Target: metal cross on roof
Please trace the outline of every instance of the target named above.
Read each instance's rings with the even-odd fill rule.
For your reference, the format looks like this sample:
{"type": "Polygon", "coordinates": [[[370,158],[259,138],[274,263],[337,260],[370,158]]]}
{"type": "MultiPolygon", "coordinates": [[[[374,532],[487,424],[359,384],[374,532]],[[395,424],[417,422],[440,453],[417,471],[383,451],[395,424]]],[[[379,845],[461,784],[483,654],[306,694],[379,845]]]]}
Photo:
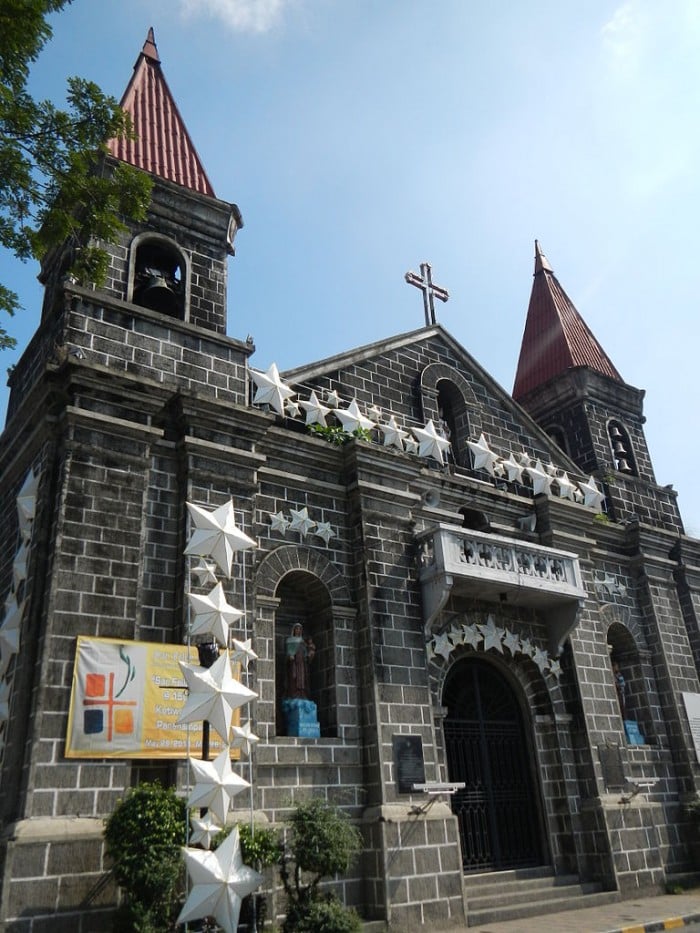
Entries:
{"type": "Polygon", "coordinates": [[[448,291],[432,282],[432,269],[429,263],[425,262],[420,264],[420,276],[411,271],[405,274],[405,281],[423,291],[424,306],[426,326],[436,323],[436,318],[434,304],[434,298],[438,298],[441,302],[446,302],[449,297],[448,291]]]}

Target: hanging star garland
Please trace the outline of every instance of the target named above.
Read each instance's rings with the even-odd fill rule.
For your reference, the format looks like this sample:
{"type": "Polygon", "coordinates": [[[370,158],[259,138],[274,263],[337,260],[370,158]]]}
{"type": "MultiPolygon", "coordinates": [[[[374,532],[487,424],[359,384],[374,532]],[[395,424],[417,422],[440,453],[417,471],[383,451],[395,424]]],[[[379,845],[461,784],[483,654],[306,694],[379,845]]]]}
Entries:
{"type": "Polygon", "coordinates": [[[19,651],[21,622],[25,603],[18,603],[15,595],[8,595],[4,605],[5,613],[0,628],[0,649],[3,659],[7,658],[8,662],[10,657],[19,651]]]}
{"type": "Polygon", "coordinates": [[[483,636],[475,624],[462,626],[463,634],[463,644],[468,645],[475,649],[477,649],[483,640],[483,636]]]}
{"type": "Polygon", "coordinates": [[[194,774],[195,784],[188,798],[188,807],[208,807],[223,826],[233,797],[251,785],[231,769],[230,749],[227,745],[213,761],[205,761],[192,758],[187,759],[194,774]]]}
{"type": "Polygon", "coordinates": [[[230,578],[233,557],[236,552],[256,547],[256,542],[241,531],[235,524],[233,502],[229,501],[211,512],[203,508],[188,502],[187,507],[195,527],[184,554],[202,557],[211,557],[226,576],[230,578]]]}
{"type": "Polygon", "coordinates": [[[200,818],[191,817],[190,822],[191,830],[190,845],[199,845],[206,849],[210,849],[213,841],[221,831],[222,827],[216,820],[213,813],[209,810],[204,817],[200,818]]]}
{"type": "Polygon", "coordinates": [[[532,659],[542,674],[544,674],[549,662],[548,654],[537,647],[532,655],[532,659]]]}
{"type": "Polygon", "coordinates": [[[532,483],[533,489],[533,495],[545,494],[549,494],[551,485],[553,480],[552,476],[546,472],[539,458],[533,466],[529,466],[526,471],[532,483]]]}
{"type": "Polygon", "coordinates": [[[433,641],[433,654],[442,656],[444,660],[448,660],[450,655],[454,648],[454,646],[450,641],[448,636],[445,632],[435,637],[433,641]]]}
{"type": "Polygon", "coordinates": [[[515,656],[518,652],[520,648],[520,637],[506,628],[503,640],[503,646],[508,649],[512,656],[515,656]]]}
{"type": "Polygon", "coordinates": [[[450,442],[439,434],[432,420],[429,420],[424,428],[411,428],[412,432],[418,442],[418,455],[421,457],[431,457],[436,460],[441,464],[445,464],[444,455],[450,448],[450,442]]]}
{"type": "Polygon", "coordinates": [[[224,647],[228,646],[229,629],[230,625],[244,617],[244,613],[230,605],[227,601],[221,582],[217,584],[207,595],[188,594],[193,616],[190,625],[190,635],[196,635],[206,633],[212,634],[220,645],[224,647]]]}
{"type": "Polygon", "coordinates": [[[287,416],[291,418],[295,418],[299,417],[300,413],[300,408],[299,404],[289,399],[285,404],[284,409],[287,416]]]}
{"type": "Polygon", "coordinates": [[[214,852],[184,848],[183,852],[186,867],[192,886],[186,901],[176,921],[176,926],[195,919],[212,916],[226,933],[236,933],[239,920],[242,899],[253,892],[263,881],[262,875],[243,864],[238,830],[237,826],[214,852]]]}
{"type": "Polygon", "coordinates": [[[570,480],[566,471],[560,476],[555,476],[555,483],[557,484],[559,497],[573,500],[575,485],[570,480]]]}
{"type": "Polygon", "coordinates": [[[276,363],[272,363],[266,372],[258,371],[251,368],[250,372],[257,389],[252,404],[267,404],[279,414],[284,414],[284,407],[285,401],[295,394],[293,390],[282,382],[276,363]]]}
{"type": "Polygon", "coordinates": [[[522,483],[523,466],[517,462],[511,453],[508,458],[502,461],[501,464],[504,469],[509,482],[513,482],[522,483]]]}
{"type": "Polygon", "coordinates": [[[37,493],[39,482],[39,475],[35,474],[32,468],[26,477],[16,499],[18,514],[20,521],[26,524],[31,522],[35,517],[37,493]]]}
{"type": "Polygon", "coordinates": [[[281,511],[276,513],[268,513],[270,518],[270,526],[272,531],[278,531],[285,535],[290,523],[290,520],[286,518],[281,511]]]}
{"type": "Polygon", "coordinates": [[[178,717],[178,723],[184,723],[208,720],[224,741],[228,743],[233,711],[254,699],[258,695],[234,678],[231,672],[229,652],[224,651],[210,668],[206,669],[183,661],[179,662],[188,687],[188,697],[178,717]]]}
{"type": "Polygon", "coordinates": [[[494,648],[503,654],[503,646],[502,641],[504,632],[502,628],[498,628],[495,624],[493,617],[489,614],[486,625],[480,625],[479,628],[483,636],[484,642],[484,652],[494,648]]]}
{"type": "Polygon", "coordinates": [[[329,390],[326,395],[326,403],[332,408],[337,409],[340,404],[340,399],[337,391],[333,390],[329,390]]]}

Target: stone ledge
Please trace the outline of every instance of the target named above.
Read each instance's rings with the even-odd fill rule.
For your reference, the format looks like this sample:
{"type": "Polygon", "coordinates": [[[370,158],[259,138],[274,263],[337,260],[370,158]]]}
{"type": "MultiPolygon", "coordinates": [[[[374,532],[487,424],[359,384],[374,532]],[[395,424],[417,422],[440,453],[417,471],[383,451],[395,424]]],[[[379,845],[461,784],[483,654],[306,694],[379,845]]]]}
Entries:
{"type": "Polygon", "coordinates": [[[2,839],[6,842],[10,841],[20,844],[30,844],[40,842],[51,842],[102,837],[105,823],[103,818],[69,817],[59,817],[55,818],[41,818],[22,820],[9,824],[4,831],[2,839]]]}
{"type": "Polygon", "coordinates": [[[456,819],[449,805],[441,802],[435,802],[426,811],[417,812],[417,804],[413,803],[397,804],[387,804],[369,807],[364,810],[362,817],[362,822],[383,822],[392,823],[408,821],[415,821],[418,817],[424,821],[435,820],[456,819]]]}

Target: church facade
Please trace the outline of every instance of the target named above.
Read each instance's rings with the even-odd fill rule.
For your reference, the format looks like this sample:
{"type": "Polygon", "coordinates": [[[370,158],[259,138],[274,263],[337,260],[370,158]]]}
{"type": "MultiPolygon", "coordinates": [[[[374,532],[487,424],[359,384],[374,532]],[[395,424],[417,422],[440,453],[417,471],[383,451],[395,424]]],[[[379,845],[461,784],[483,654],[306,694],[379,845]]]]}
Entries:
{"type": "Polygon", "coordinates": [[[0,439],[0,535],[2,779],[0,787],[0,917],[8,930],[29,931],[59,914],[76,930],[108,929],[114,895],[103,850],[102,824],[126,789],[146,777],[183,785],[184,765],[172,759],[66,757],[66,740],[77,637],[179,645],[187,638],[188,592],[206,592],[194,581],[186,555],[189,502],[211,511],[233,501],[237,524],[257,543],[223,583],[228,600],[246,609],[240,630],[258,656],[248,668],[248,684],[258,695],[249,718],[259,740],[250,762],[257,818],[281,827],[297,803],[320,795],[352,817],[364,835],[363,857],[336,888],[365,918],[401,931],[474,923],[493,915],[477,888],[518,874],[570,885],[578,898],[621,897],[657,890],[697,865],[687,807],[700,788],[693,715],[700,697],[700,543],[685,536],[673,489],[657,485],[643,430],[642,392],[625,383],[566,295],[540,247],[513,396],[507,394],[427,310],[425,327],[282,373],[251,363],[252,345],[226,335],[226,269],[242,214],[215,196],[167,88],[151,33],[123,100],[146,147],[113,145],[113,155],[154,175],[150,215],[111,249],[110,278],[101,290],[85,290],[64,277],[66,255],[58,250],[44,265],[45,300],[40,326],[13,373],[6,428],[0,439]],[[314,642],[300,675],[299,697],[315,705],[316,733],[304,732],[288,716],[288,646],[291,633],[314,642]],[[161,134],[177,128],[167,161],[161,134]]]}

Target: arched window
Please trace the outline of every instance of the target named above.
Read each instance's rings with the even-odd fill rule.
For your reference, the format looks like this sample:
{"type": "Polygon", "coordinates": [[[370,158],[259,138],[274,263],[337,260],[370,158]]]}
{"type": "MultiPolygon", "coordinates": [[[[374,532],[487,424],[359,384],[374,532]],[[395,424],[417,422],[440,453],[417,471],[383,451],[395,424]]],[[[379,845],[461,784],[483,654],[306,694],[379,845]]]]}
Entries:
{"type": "Polygon", "coordinates": [[[441,379],[436,383],[438,414],[438,427],[452,444],[451,453],[455,464],[461,464],[462,460],[461,452],[466,439],[469,435],[469,424],[465,402],[462,394],[454,383],[448,379],[441,379]]]}
{"type": "Polygon", "coordinates": [[[183,320],[187,318],[188,302],[188,278],[187,259],[174,242],[162,236],[154,234],[145,234],[133,240],[129,273],[128,298],[137,305],[183,320]]]}
{"type": "Polygon", "coordinates": [[[621,622],[615,622],[608,628],[607,641],[610,657],[611,673],[615,688],[619,713],[625,724],[626,737],[630,744],[648,743],[653,734],[652,723],[647,695],[644,683],[644,674],[638,648],[630,631],[621,622]],[[634,723],[640,737],[635,735],[634,723]]]}
{"type": "Polygon", "coordinates": [[[276,735],[303,735],[313,731],[304,728],[296,729],[300,722],[290,720],[290,705],[283,702],[288,699],[309,700],[316,705],[316,713],[321,736],[337,736],[337,706],[335,692],[336,658],[331,603],[327,589],[314,575],[304,571],[295,571],[288,574],[280,581],[276,595],[280,602],[276,613],[275,634],[276,735]]]}
{"type": "Polygon", "coordinates": [[[552,440],[566,453],[568,454],[568,447],[565,434],[562,428],[558,426],[552,426],[547,429],[547,433],[552,440]]]}
{"type": "Polygon", "coordinates": [[[617,470],[622,473],[630,475],[637,475],[637,470],[635,460],[629,435],[624,426],[618,420],[611,420],[608,424],[608,434],[613,461],[617,470]]]}

